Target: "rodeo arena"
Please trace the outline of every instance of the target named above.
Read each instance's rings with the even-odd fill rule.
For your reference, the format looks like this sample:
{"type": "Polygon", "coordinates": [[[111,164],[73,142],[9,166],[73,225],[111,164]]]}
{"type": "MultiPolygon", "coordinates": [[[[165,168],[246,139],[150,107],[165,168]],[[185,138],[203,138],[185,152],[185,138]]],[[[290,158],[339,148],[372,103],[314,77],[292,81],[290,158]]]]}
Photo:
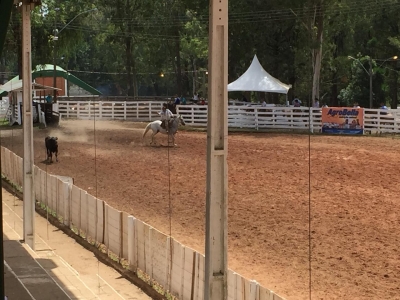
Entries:
{"type": "MultiPolygon", "coordinates": [[[[379,299],[400,299],[399,221],[397,212],[400,208],[398,199],[400,110],[351,107],[306,107],[300,99],[287,99],[291,87],[270,75],[255,56],[247,71],[235,81],[227,83],[227,55],[218,39],[210,39],[216,50],[210,54],[208,99],[187,99],[186,104],[175,104],[175,98],[149,97],[105,97],[97,90],[62,68],[52,65],[26,67],[22,79],[16,77],[0,86],[1,140],[1,170],[3,181],[3,222],[5,290],[7,299],[173,299],[192,300],[209,299],[250,300],[316,299],[378,299],[368,295],[380,295],[379,299]],[[243,102],[229,98],[229,91],[277,93],[287,98],[284,105],[243,102]],[[54,69],[57,85],[53,85],[54,69]]],[[[227,12],[215,9],[211,17],[227,22],[227,12]]]]}

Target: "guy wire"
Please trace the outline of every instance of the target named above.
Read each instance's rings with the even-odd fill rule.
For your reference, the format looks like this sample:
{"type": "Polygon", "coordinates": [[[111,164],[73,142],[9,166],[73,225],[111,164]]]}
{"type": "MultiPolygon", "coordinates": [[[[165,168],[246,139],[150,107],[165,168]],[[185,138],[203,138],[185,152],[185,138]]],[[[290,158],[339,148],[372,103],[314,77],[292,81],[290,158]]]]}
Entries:
{"type": "MultiPolygon", "coordinates": [[[[13,213],[14,225],[14,231],[16,227],[16,210],[15,212],[16,206],[16,186],[15,186],[12,188],[13,192],[13,209],[14,215],[13,213]]],[[[14,150],[14,130],[12,127],[11,132],[11,146],[13,152],[14,150]]]]}
{"type": "Polygon", "coordinates": [[[172,211],[171,194],[171,175],[170,156],[170,145],[169,147],[170,140],[170,136],[168,135],[168,157],[168,192],[169,210],[169,222],[170,236],[172,236],[172,211]]]}
{"type": "MultiPolygon", "coordinates": [[[[15,212],[16,204],[16,185],[11,185],[12,189],[13,199],[13,223],[14,229],[13,227],[14,231],[16,227],[16,210],[15,212]]],[[[11,149],[10,149],[13,153],[14,149],[14,130],[12,127],[11,132],[11,149]]],[[[0,130],[0,150],[2,146],[1,140],[2,142],[2,130],[0,130]]],[[[15,165],[12,171],[15,172],[16,170],[15,165]]],[[[4,161],[2,160],[1,160],[2,162],[4,161]]],[[[1,176],[3,175],[1,174],[0,174],[1,176]]],[[[3,180],[2,177],[1,180],[3,180]]],[[[0,192],[3,193],[3,191],[0,192]]]]}
{"type": "Polygon", "coordinates": [[[45,172],[46,176],[45,185],[46,203],[46,217],[47,221],[46,225],[47,233],[47,240],[49,240],[49,211],[48,194],[48,165],[47,148],[46,150],[46,155],[45,172]]]}
{"type": "MultiPolygon", "coordinates": [[[[98,193],[98,189],[97,170],[97,151],[96,130],[96,104],[94,101],[93,106],[93,111],[94,109],[93,116],[93,127],[94,147],[94,159],[95,179],[95,196],[97,202],[98,193]]],[[[98,294],[100,295],[101,286],[100,279],[100,264],[98,256],[97,259],[97,264],[98,272],[97,270],[98,286],[98,294]]],[[[97,239],[98,222],[97,209],[96,210],[96,228],[95,233],[96,231],[96,235],[94,238],[94,242],[96,247],[97,239]]],[[[108,254],[108,249],[107,252],[108,254]]]]}
{"type": "MultiPolygon", "coordinates": [[[[167,133],[167,138],[168,142],[167,147],[167,153],[168,173],[168,192],[169,212],[169,238],[170,236],[169,242],[170,240],[169,247],[170,261],[169,266],[170,264],[169,275],[169,281],[171,284],[172,274],[171,270],[172,268],[172,264],[171,266],[172,258],[172,211],[171,190],[171,178],[170,157],[170,135],[171,134],[167,133]]],[[[167,129],[169,126],[169,121],[167,121],[167,129]]]]}
{"type": "MultiPolygon", "coordinates": [[[[98,192],[98,188],[97,167],[97,150],[96,131],[96,101],[93,101],[93,122],[94,154],[95,188],[95,196],[96,202],[97,204],[98,192]]],[[[101,243],[97,241],[98,232],[97,234],[98,226],[98,222],[99,216],[97,215],[98,213],[97,206],[96,204],[96,225],[94,241],[94,245],[95,247],[99,246],[98,248],[100,249],[100,244],[101,243]]],[[[97,259],[97,267],[98,291],[99,296],[100,294],[101,287],[100,278],[100,262],[98,256],[97,259]]],[[[90,17],[90,22],[93,28],[94,23],[93,22],[93,14],[91,14],[90,17]]],[[[91,106],[89,101],[89,111],[90,113],[91,106]]],[[[109,255],[109,251],[107,247],[107,256],[109,255]]],[[[93,64],[93,56],[92,58],[92,66],[93,64]]],[[[103,213],[103,217],[105,215],[104,211],[103,213]]],[[[88,232],[87,231],[86,236],[88,236],[88,232]]],[[[100,103],[97,103],[99,105],[100,107],[100,103]]]]}
{"type": "Polygon", "coordinates": [[[309,299],[311,300],[312,298],[312,272],[311,265],[312,255],[311,234],[311,129],[312,131],[311,124],[311,119],[313,110],[312,99],[311,100],[309,104],[309,121],[308,142],[308,199],[308,233],[309,247],[308,252],[309,250],[309,299]]]}

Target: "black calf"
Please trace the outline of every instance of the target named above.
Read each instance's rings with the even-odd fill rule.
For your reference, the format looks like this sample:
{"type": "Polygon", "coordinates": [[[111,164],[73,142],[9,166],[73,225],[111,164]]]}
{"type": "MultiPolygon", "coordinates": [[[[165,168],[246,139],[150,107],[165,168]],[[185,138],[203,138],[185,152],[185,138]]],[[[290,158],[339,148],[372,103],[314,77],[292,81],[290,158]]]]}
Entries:
{"type": "Polygon", "coordinates": [[[45,139],[45,143],[47,155],[47,161],[53,162],[52,161],[52,153],[55,153],[56,160],[58,163],[58,139],[57,137],[53,137],[47,136],[45,139]]]}

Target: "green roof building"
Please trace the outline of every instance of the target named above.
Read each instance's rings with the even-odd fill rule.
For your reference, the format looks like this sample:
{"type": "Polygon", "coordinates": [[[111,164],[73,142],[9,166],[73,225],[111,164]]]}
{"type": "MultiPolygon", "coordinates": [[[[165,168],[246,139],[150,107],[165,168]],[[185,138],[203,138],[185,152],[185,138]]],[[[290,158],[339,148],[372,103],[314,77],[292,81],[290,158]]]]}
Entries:
{"type": "MultiPolygon", "coordinates": [[[[101,95],[101,92],[96,89],[78,78],[60,67],[56,65],[56,88],[60,89],[57,96],[73,96],[96,95],[101,95]]],[[[50,64],[36,66],[32,73],[32,79],[34,82],[45,86],[54,87],[54,65],[50,64]]],[[[34,93],[34,97],[44,97],[46,96],[44,91],[38,91],[34,93]]],[[[17,82],[19,80],[19,76],[16,76],[6,83],[4,84],[12,84],[13,81],[17,82]]],[[[2,90],[0,85],[0,96],[6,96],[7,92],[2,90]]]]}

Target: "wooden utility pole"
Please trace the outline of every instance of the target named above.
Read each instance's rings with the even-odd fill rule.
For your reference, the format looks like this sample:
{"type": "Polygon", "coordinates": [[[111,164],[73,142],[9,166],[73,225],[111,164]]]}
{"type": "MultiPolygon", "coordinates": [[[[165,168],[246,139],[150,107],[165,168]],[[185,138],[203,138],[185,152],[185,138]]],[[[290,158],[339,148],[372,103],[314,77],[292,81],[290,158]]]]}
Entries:
{"type": "Polygon", "coordinates": [[[23,165],[23,234],[25,243],[35,251],[35,227],[34,223],[35,209],[35,203],[33,179],[33,166],[34,162],[33,141],[33,127],[32,104],[32,76],[31,53],[31,10],[34,8],[35,4],[40,4],[40,1],[27,0],[23,0],[21,8],[22,16],[22,49],[23,99],[23,134],[24,142],[23,165]]]}
{"type": "Polygon", "coordinates": [[[227,93],[228,75],[228,0],[210,0],[209,37],[209,69],[208,113],[207,150],[207,183],[206,206],[205,276],[204,295],[204,300],[227,300],[227,246],[228,242],[227,209],[228,197],[227,162],[228,131],[227,120],[228,97],[227,93]]]}

